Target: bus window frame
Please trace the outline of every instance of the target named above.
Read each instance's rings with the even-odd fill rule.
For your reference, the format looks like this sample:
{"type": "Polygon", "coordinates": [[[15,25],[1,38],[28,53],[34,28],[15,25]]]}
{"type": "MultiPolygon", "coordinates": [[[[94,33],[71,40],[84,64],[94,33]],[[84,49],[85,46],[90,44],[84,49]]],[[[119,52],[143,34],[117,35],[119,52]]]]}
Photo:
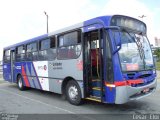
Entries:
{"type": "Polygon", "coordinates": [[[38,50],[38,41],[33,41],[35,42],[27,43],[26,46],[26,53],[33,52],[39,51],[38,50]],[[32,51],[32,50],[28,52],[27,51],[27,45],[30,45],[34,43],[36,43],[36,51],[32,51]]]}
{"type": "Polygon", "coordinates": [[[21,45],[15,47],[15,61],[18,62],[25,61],[26,59],[26,48],[25,44],[21,44],[21,45]],[[18,54],[18,48],[20,47],[23,46],[24,53],[22,52],[18,54]],[[22,57],[24,57],[22,60],[21,55],[23,54],[24,56],[22,57]],[[20,56],[18,56],[19,54],[20,56]],[[17,58],[18,57],[18,60],[17,58]]]}
{"type": "Polygon", "coordinates": [[[40,61],[49,60],[47,61],[51,60],[55,60],[57,58],[57,54],[56,41],[56,37],[57,36],[53,36],[49,37],[45,39],[39,40],[38,43],[38,60],[40,61]],[[43,51],[47,51],[46,52],[49,50],[55,50],[55,55],[53,59],[48,59],[50,58],[44,59],[40,59],[40,53],[43,51]],[[41,47],[41,42],[46,40],[50,40],[50,47],[46,49],[43,49],[42,51],[41,47]],[[53,38],[54,37],[54,45],[53,47],[51,41],[53,38]]]}
{"type": "Polygon", "coordinates": [[[39,50],[38,49],[39,45],[38,41],[39,40],[28,43],[24,46],[26,46],[25,52],[26,50],[25,54],[26,52],[26,56],[25,61],[37,61],[39,58],[38,59],[39,55],[39,50]],[[34,43],[36,43],[36,51],[32,51],[32,50],[28,52],[27,51],[27,45],[30,45],[34,43]],[[37,52],[37,59],[33,59],[33,53],[36,52],[37,52]],[[27,54],[31,54],[30,58],[31,56],[31,58],[28,59],[27,54]]]}
{"type": "Polygon", "coordinates": [[[10,49],[6,49],[4,50],[3,51],[3,63],[10,63],[11,59],[11,50],[10,49]],[[7,51],[9,51],[9,55],[6,56],[5,53],[7,51]],[[9,57],[9,59],[5,59],[8,58],[9,57]]]}
{"type": "Polygon", "coordinates": [[[57,43],[57,60],[64,60],[77,59],[81,56],[82,52],[82,41],[81,37],[82,39],[82,34],[80,33],[82,33],[81,29],[77,29],[77,30],[68,31],[57,35],[57,41],[56,39],[57,43]],[[80,46],[80,50],[79,53],[80,51],[79,55],[75,56],[77,57],[67,58],[60,58],[59,55],[58,50],[63,47],[67,48],[66,47],[74,46],[78,46],[79,45],[80,46]],[[77,32],[78,34],[77,44],[66,45],[60,46],[59,45],[59,37],[63,36],[70,33],[74,33],[72,32],[77,32]]]}

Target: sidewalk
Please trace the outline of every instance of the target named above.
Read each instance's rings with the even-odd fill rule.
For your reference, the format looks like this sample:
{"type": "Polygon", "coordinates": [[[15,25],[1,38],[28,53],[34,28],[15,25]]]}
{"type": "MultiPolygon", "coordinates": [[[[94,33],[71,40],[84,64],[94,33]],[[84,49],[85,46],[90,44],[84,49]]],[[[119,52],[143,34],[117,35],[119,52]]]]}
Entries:
{"type": "Polygon", "coordinates": [[[160,82],[160,71],[157,71],[157,81],[160,82]]]}
{"type": "Polygon", "coordinates": [[[3,79],[3,75],[4,74],[0,73],[0,80],[3,79]]]}
{"type": "Polygon", "coordinates": [[[3,78],[3,76],[4,75],[0,74],[0,83],[1,83],[5,82],[3,78]]]}

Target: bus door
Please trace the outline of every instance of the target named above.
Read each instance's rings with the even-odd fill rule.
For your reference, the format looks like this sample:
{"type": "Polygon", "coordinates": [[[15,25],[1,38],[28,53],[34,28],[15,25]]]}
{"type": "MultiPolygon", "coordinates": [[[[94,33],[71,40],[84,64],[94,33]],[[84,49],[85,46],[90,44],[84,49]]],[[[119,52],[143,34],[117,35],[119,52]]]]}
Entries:
{"type": "Polygon", "coordinates": [[[14,80],[15,76],[15,50],[11,50],[11,55],[10,53],[11,57],[11,82],[12,82],[16,81],[14,80]]]}
{"type": "Polygon", "coordinates": [[[86,99],[88,99],[96,101],[102,102],[103,92],[103,68],[102,70],[103,62],[103,36],[102,32],[103,33],[101,29],[97,29],[99,30],[96,30],[84,33],[83,46],[84,68],[84,92],[86,99]]]}

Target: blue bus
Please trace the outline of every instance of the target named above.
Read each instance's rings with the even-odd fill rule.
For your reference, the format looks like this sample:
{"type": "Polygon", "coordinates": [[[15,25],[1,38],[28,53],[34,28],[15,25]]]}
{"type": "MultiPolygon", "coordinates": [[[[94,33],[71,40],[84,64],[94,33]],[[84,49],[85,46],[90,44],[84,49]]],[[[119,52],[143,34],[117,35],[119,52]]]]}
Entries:
{"type": "Polygon", "coordinates": [[[123,104],[129,101],[139,99],[149,95],[155,91],[157,82],[156,81],[156,71],[150,44],[146,34],[147,30],[146,24],[139,20],[128,16],[118,15],[114,15],[110,16],[103,16],[91,19],[75,25],[39,36],[13,45],[4,48],[3,55],[3,76],[5,80],[13,83],[17,83],[17,85],[20,90],[24,90],[27,88],[35,88],[40,90],[49,91],[63,95],[71,104],[78,105],[82,103],[82,101],[86,99],[99,102],[113,104],[123,104]]]}

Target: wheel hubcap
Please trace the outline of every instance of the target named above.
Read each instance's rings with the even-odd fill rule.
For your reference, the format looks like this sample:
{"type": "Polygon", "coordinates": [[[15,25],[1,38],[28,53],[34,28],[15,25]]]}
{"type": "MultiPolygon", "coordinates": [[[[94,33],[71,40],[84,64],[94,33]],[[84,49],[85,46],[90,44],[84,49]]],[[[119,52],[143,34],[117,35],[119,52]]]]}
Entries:
{"type": "Polygon", "coordinates": [[[18,84],[21,89],[22,87],[22,81],[23,80],[19,79],[18,84]]]}
{"type": "Polygon", "coordinates": [[[69,95],[69,96],[72,100],[76,100],[78,95],[78,88],[77,90],[76,86],[71,86],[68,91],[69,95]]]}

